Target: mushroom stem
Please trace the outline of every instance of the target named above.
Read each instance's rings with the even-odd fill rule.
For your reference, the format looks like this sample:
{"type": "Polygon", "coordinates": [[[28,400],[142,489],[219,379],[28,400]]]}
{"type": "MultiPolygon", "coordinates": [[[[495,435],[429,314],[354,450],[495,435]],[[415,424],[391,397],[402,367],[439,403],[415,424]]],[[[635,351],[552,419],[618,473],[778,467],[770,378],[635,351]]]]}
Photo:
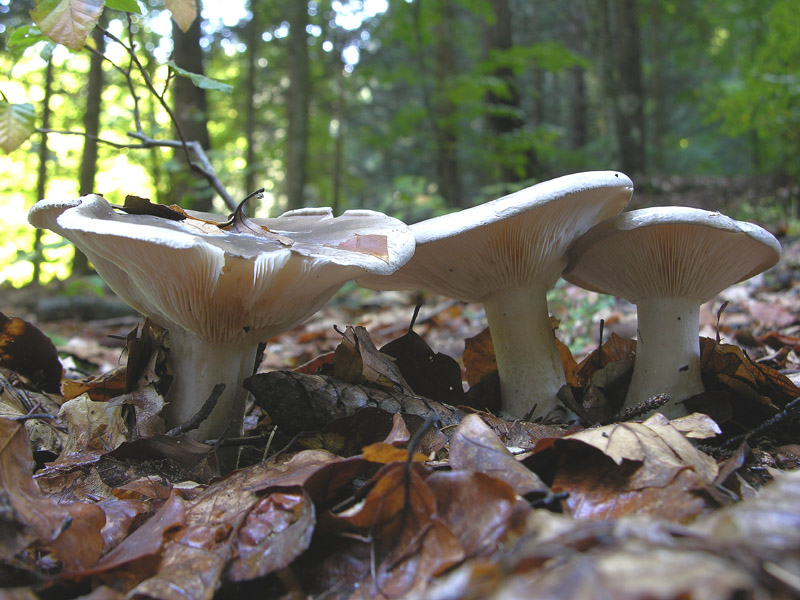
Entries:
{"type": "Polygon", "coordinates": [[[563,409],[563,414],[572,415],[557,400],[556,394],[565,383],[565,375],[550,322],[546,296],[548,287],[542,284],[533,284],[521,287],[499,290],[484,298],[483,302],[493,342],[500,380],[503,412],[512,418],[525,418],[537,405],[536,414],[547,416],[556,409],[563,409]]]}
{"type": "Polygon", "coordinates": [[[215,385],[223,382],[226,386],[209,417],[200,424],[199,428],[189,432],[190,436],[198,440],[217,439],[223,436],[236,437],[241,431],[248,392],[242,386],[242,380],[253,373],[257,343],[219,344],[205,342],[189,332],[174,327],[169,330],[171,346],[171,359],[173,371],[173,379],[166,397],[167,405],[164,412],[168,429],[178,426],[195,416],[211,393],[215,385]]]}
{"type": "Polygon", "coordinates": [[[633,375],[623,408],[632,407],[660,393],[670,394],[672,400],[659,411],[669,418],[686,415],[687,411],[681,402],[704,391],[700,366],[699,337],[699,300],[678,297],[641,299],[637,304],[638,316],[638,337],[633,375]]]}

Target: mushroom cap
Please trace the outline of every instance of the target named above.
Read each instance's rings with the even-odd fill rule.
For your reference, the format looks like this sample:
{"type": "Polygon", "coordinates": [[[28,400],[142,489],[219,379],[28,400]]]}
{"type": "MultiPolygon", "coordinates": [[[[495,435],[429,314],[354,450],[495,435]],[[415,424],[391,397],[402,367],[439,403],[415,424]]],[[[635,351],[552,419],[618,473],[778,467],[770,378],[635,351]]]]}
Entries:
{"type": "Polygon", "coordinates": [[[414,258],[389,277],[367,276],[357,279],[358,285],[377,290],[426,289],[460,300],[479,302],[491,292],[539,282],[552,288],[567,264],[567,252],[577,238],[597,223],[619,213],[628,203],[633,191],[633,182],[622,173],[609,171],[572,174],[540,183],[498,199],[470,208],[417,223],[411,226],[417,246],[414,258]]]}
{"type": "MultiPolygon", "coordinates": [[[[94,194],[68,201],[41,200],[29,211],[30,224],[58,232],[85,252],[105,281],[128,304],[166,328],[181,327],[205,341],[224,344],[266,339],[298,324],[317,311],[344,282],[366,273],[389,274],[407,261],[414,252],[414,236],[403,222],[374,211],[348,211],[335,219],[330,209],[295,210],[273,219],[253,219],[258,225],[267,225],[275,233],[291,238],[291,242],[222,230],[214,225],[195,219],[199,212],[180,222],[149,215],[119,214],[105,199],[94,194]]],[[[225,220],[217,215],[212,220],[225,220]]]]}
{"type": "Polygon", "coordinates": [[[686,207],[658,207],[630,211],[597,225],[578,240],[570,253],[570,262],[563,276],[566,280],[583,288],[624,298],[633,303],[650,298],[678,297],[696,299],[702,304],[731,285],[749,278],[775,265],[781,256],[781,247],[777,239],[764,229],[751,223],[737,221],[719,213],[686,207]]]}

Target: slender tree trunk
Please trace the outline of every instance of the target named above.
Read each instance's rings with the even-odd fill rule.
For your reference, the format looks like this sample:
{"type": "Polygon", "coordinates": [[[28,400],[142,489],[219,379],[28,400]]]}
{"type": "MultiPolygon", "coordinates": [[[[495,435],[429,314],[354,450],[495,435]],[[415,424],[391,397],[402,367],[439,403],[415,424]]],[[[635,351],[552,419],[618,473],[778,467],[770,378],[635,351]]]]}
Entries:
{"type": "Polygon", "coordinates": [[[459,161],[457,152],[458,142],[456,115],[457,110],[450,94],[451,81],[457,70],[455,51],[455,23],[454,4],[452,0],[439,0],[437,5],[438,13],[436,29],[434,53],[435,61],[436,89],[434,97],[436,152],[436,171],[439,193],[450,205],[463,206],[465,201],[461,190],[459,161]]]}
{"type": "Polygon", "coordinates": [[[570,149],[575,150],[581,149],[588,141],[588,102],[585,78],[585,72],[583,67],[577,66],[571,69],[569,74],[571,82],[570,105],[569,132],[569,141],[570,149]]]}
{"type": "MultiPolygon", "coordinates": [[[[183,77],[175,77],[172,86],[173,108],[178,126],[187,141],[197,141],[205,151],[211,147],[207,124],[208,118],[205,90],[194,85],[190,79],[183,77]]],[[[194,173],[186,166],[182,150],[177,150],[174,154],[174,160],[182,165],[181,170],[173,174],[170,184],[169,196],[171,201],[196,210],[211,211],[215,192],[204,178],[194,173]]],[[[184,34],[173,20],[172,33],[174,47],[173,60],[180,67],[193,73],[204,74],[203,51],[200,45],[201,31],[201,21],[198,17],[184,34]]]]}
{"type": "Polygon", "coordinates": [[[658,171],[662,171],[664,158],[663,151],[665,124],[664,86],[664,54],[666,50],[663,43],[661,14],[662,6],[660,2],[651,2],[651,17],[648,34],[652,47],[651,51],[653,68],[652,81],[652,104],[653,108],[652,119],[653,125],[651,131],[652,138],[650,144],[652,151],[652,166],[658,171]]]}
{"type": "Polygon", "coordinates": [[[287,134],[286,186],[287,202],[289,209],[301,208],[304,204],[304,191],[306,183],[309,127],[310,81],[310,74],[307,27],[310,22],[306,2],[299,0],[289,0],[288,4],[289,40],[289,85],[287,92],[288,125],[287,134]]]}
{"type": "Polygon", "coordinates": [[[610,113],[612,127],[617,141],[620,169],[631,175],[642,173],[645,169],[644,114],[644,93],[642,79],[640,30],[638,22],[638,9],[637,0],[594,0],[587,4],[591,15],[590,23],[593,40],[593,48],[599,64],[599,73],[604,97],[610,113]]]}
{"type": "Polygon", "coordinates": [[[641,38],[639,22],[638,0],[616,0],[616,30],[617,64],[619,88],[617,98],[619,119],[617,123],[622,169],[630,175],[644,173],[646,165],[645,152],[644,107],[644,94],[642,72],[641,38]]]}
{"type": "MultiPolygon", "coordinates": [[[[97,53],[91,53],[87,87],[86,107],[83,122],[84,130],[87,135],[84,140],[79,179],[79,194],[83,196],[94,192],[97,166],[98,148],[97,138],[99,134],[100,117],[102,101],[103,81],[104,80],[102,55],[105,49],[105,41],[103,33],[98,27],[91,32],[97,53]]],[[[86,275],[92,271],[85,255],[76,247],[72,263],[72,275],[86,275]]]]}
{"type": "MultiPolygon", "coordinates": [[[[49,157],[48,140],[48,133],[42,132],[38,154],[38,164],[36,200],[45,198],[47,185],[47,162],[49,157]]],[[[50,129],[50,119],[51,115],[50,102],[53,84],[53,65],[52,59],[47,62],[45,71],[44,92],[42,118],[42,130],[50,129]]],[[[42,247],[41,240],[43,230],[36,228],[35,233],[33,252],[33,264],[32,285],[39,285],[41,277],[42,247]]]]}
{"type": "Polygon", "coordinates": [[[255,130],[255,120],[256,110],[255,105],[256,83],[258,70],[257,65],[258,55],[257,50],[260,39],[260,24],[258,19],[256,3],[251,0],[250,5],[251,19],[246,27],[248,68],[246,86],[247,91],[246,138],[245,193],[250,193],[256,190],[255,130]]]}
{"type": "MultiPolygon", "coordinates": [[[[486,99],[488,105],[504,109],[499,111],[490,111],[487,117],[488,126],[502,144],[504,139],[523,127],[525,121],[520,117],[521,107],[519,88],[513,72],[510,68],[502,67],[493,72],[495,76],[506,84],[506,92],[503,96],[489,92],[486,99]]],[[[485,26],[484,33],[484,50],[487,55],[491,52],[508,50],[513,47],[512,32],[512,16],[509,0],[491,0],[491,5],[494,15],[494,22],[485,26]]],[[[525,153],[525,166],[521,169],[504,164],[501,176],[503,181],[509,182],[527,179],[535,174],[539,166],[535,151],[531,148],[525,153]]]]}

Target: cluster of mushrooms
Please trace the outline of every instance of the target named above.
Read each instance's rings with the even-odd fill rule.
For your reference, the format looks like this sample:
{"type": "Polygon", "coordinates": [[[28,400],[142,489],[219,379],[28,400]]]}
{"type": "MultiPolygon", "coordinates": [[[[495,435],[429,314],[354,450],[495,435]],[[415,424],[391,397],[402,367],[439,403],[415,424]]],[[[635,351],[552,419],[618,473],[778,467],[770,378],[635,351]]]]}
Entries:
{"type": "Polygon", "coordinates": [[[686,413],[680,402],[703,391],[699,352],[699,306],[727,287],[770,268],[780,259],[780,243],[762,228],[697,208],[665,207],[623,212],[633,193],[633,182],[622,173],[605,171],[574,174],[547,181],[478,206],[411,225],[371,210],[350,210],[335,218],[327,207],[294,210],[272,219],[245,219],[178,210],[159,216],[121,211],[96,194],[69,201],[40,200],[29,213],[30,224],[57,232],[82,250],[118,297],[169,331],[174,377],[166,398],[165,421],[172,428],[193,417],[218,383],[226,386],[209,418],[191,435],[202,440],[240,434],[247,399],[241,380],[254,372],[257,344],[297,325],[319,310],[345,282],[355,279],[360,286],[377,290],[426,289],[455,299],[483,304],[494,344],[501,384],[502,410],[507,418],[574,417],[555,396],[566,380],[548,313],[546,295],[560,277],[587,289],[622,297],[638,306],[638,338],[634,372],[624,407],[634,406],[656,394],[667,393],[673,400],[660,410],[671,418],[686,413]]]}

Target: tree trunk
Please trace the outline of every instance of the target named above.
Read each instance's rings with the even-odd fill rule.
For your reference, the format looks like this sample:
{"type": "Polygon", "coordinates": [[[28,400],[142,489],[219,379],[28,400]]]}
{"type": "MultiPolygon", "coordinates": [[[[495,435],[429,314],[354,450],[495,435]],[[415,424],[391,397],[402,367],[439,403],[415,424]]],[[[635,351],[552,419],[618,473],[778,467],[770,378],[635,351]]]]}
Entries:
{"type": "Polygon", "coordinates": [[[617,67],[619,88],[616,100],[619,105],[617,127],[622,170],[631,175],[639,174],[645,172],[644,91],[643,87],[641,46],[639,21],[638,0],[616,0],[616,27],[617,67]]]}
{"type": "MultiPolygon", "coordinates": [[[[45,199],[47,183],[47,162],[49,157],[48,140],[48,134],[42,132],[38,154],[39,165],[38,163],[36,200],[45,199]]],[[[42,120],[42,129],[46,130],[50,128],[50,118],[51,114],[50,101],[52,95],[53,79],[53,68],[52,59],[47,62],[45,74],[42,120]]],[[[33,252],[33,264],[32,285],[39,285],[41,276],[42,249],[41,245],[42,230],[37,228],[35,234],[33,252]]]]}
{"type": "Polygon", "coordinates": [[[454,41],[455,37],[454,26],[455,20],[453,0],[439,0],[437,5],[438,17],[436,28],[434,55],[435,61],[436,91],[434,95],[434,109],[436,152],[436,174],[439,193],[450,205],[463,206],[465,200],[461,191],[459,163],[457,151],[458,143],[457,122],[455,116],[457,111],[450,94],[450,83],[457,71],[454,41]]]}
{"type": "MultiPolygon", "coordinates": [[[[96,51],[90,54],[90,64],[88,76],[86,104],[83,123],[85,133],[79,179],[79,192],[81,196],[93,193],[95,189],[95,185],[98,151],[98,141],[103,85],[103,61],[102,56],[105,49],[105,38],[99,27],[92,30],[92,38],[94,42],[96,51]]],[[[76,246],[72,263],[72,275],[85,275],[92,272],[86,257],[76,246]]]]}
{"type": "MultiPolygon", "coordinates": [[[[208,118],[205,90],[195,86],[188,77],[176,77],[173,82],[172,95],[174,111],[178,127],[187,141],[198,141],[204,150],[211,148],[207,124],[208,118]]],[[[204,178],[194,173],[186,166],[182,150],[176,150],[173,155],[173,159],[182,165],[181,170],[172,174],[169,195],[170,201],[195,210],[211,211],[213,206],[214,190],[204,178]]],[[[182,32],[176,23],[172,21],[172,34],[174,47],[173,60],[180,67],[192,73],[204,74],[203,51],[200,45],[201,31],[201,20],[197,18],[186,32],[182,32]]]]}
{"type": "Polygon", "coordinates": [[[652,149],[651,162],[656,171],[662,171],[664,164],[664,136],[665,128],[664,76],[665,66],[664,55],[667,49],[664,45],[662,35],[662,22],[661,18],[662,4],[654,1],[651,5],[651,17],[648,36],[651,44],[652,66],[652,80],[651,93],[653,110],[652,115],[652,128],[646,138],[650,138],[650,145],[652,149]]]}
{"type": "Polygon", "coordinates": [[[570,101],[569,136],[569,147],[573,150],[580,150],[588,141],[588,101],[585,78],[585,71],[581,66],[575,66],[570,71],[571,86],[570,101]]]}
{"type": "MultiPolygon", "coordinates": [[[[519,88],[513,72],[510,68],[502,67],[495,70],[493,75],[505,83],[506,93],[502,96],[489,91],[486,96],[487,104],[503,110],[490,110],[487,116],[488,129],[499,139],[499,144],[503,145],[503,139],[510,136],[523,127],[525,121],[520,117],[521,107],[519,88]]],[[[486,25],[484,29],[484,52],[488,56],[490,52],[508,50],[513,47],[512,32],[512,17],[509,0],[492,0],[491,5],[494,16],[494,22],[486,25]]],[[[507,164],[502,166],[501,179],[506,182],[520,181],[533,176],[538,169],[538,159],[534,150],[531,148],[525,153],[523,169],[507,164]]]]}
{"type": "Polygon", "coordinates": [[[309,23],[307,5],[306,1],[290,0],[288,6],[289,35],[288,39],[289,53],[289,86],[287,90],[288,130],[287,131],[286,184],[287,203],[290,210],[304,206],[304,190],[306,185],[309,126],[310,80],[307,27],[309,23]]]}

